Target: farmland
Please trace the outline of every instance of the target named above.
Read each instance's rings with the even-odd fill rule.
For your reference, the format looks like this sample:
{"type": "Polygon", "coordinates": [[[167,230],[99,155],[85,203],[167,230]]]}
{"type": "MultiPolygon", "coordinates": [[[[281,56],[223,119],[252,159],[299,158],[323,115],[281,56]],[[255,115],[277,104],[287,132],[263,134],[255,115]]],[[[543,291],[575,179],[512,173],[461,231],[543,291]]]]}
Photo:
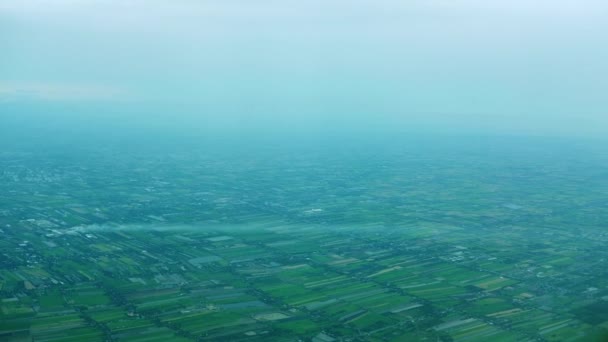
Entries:
{"type": "Polygon", "coordinates": [[[608,251],[605,156],[597,151],[573,152],[569,164],[538,149],[497,144],[482,151],[453,147],[456,158],[429,150],[403,147],[383,153],[310,151],[295,155],[274,149],[255,159],[241,154],[225,163],[225,152],[205,153],[184,152],[113,155],[106,150],[86,150],[86,156],[69,161],[59,155],[0,154],[0,340],[9,341],[439,341],[602,341],[608,328],[608,251]]]}

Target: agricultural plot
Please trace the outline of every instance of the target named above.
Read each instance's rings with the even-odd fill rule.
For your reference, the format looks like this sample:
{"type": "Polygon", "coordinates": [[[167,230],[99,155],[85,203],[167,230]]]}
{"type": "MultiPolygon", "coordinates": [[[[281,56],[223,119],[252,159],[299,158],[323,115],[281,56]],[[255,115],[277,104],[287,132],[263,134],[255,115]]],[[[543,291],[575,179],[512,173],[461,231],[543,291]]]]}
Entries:
{"type": "Polygon", "coordinates": [[[224,163],[213,153],[163,155],[109,156],[98,150],[82,165],[73,165],[49,155],[39,155],[24,168],[17,159],[0,154],[0,309],[0,341],[312,341],[316,342],[357,341],[600,341],[608,326],[608,298],[605,187],[600,175],[607,165],[596,158],[580,158],[566,166],[562,158],[535,152],[537,144],[526,145],[517,151],[497,141],[496,146],[477,147],[479,152],[441,156],[404,145],[397,146],[389,155],[359,151],[340,156],[325,151],[287,155],[274,151],[261,160],[242,155],[224,163]]]}

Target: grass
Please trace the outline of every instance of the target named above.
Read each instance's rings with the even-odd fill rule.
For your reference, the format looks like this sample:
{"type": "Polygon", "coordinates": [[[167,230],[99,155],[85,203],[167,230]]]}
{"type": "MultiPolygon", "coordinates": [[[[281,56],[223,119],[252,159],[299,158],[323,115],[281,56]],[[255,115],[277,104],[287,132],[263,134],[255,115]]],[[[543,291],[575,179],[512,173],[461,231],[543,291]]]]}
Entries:
{"type": "Polygon", "coordinates": [[[274,327],[291,335],[292,334],[302,335],[311,333],[319,330],[317,323],[307,319],[298,320],[278,323],[274,325],[274,327]]]}
{"type": "Polygon", "coordinates": [[[486,298],[475,301],[473,304],[467,311],[468,312],[475,315],[487,315],[504,311],[509,310],[514,308],[511,304],[502,299],[498,298],[486,298]]]}

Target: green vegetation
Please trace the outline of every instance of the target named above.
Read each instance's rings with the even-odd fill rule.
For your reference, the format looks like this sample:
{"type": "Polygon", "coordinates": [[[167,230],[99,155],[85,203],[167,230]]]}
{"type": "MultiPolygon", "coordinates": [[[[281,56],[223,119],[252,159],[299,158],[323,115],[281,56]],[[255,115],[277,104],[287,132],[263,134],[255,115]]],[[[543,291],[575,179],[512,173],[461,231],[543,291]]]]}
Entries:
{"type": "Polygon", "coordinates": [[[560,158],[520,146],[517,151],[502,145],[473,155],[454,147],[455,158],[411,149],[356,155],[268,153],[265,159],[235,158],[229,163],[212,153],[203,155],[183,153],[168,155],[109,156],[98,150],[74,165],[55,155],[22,159],[0,154],[3,169],[0,173],[0,341],[316,341],[601,341],[608,328],[607,232],[605,161],[600,158],[571,156],[576,162],[562,163],[560,158]]]}

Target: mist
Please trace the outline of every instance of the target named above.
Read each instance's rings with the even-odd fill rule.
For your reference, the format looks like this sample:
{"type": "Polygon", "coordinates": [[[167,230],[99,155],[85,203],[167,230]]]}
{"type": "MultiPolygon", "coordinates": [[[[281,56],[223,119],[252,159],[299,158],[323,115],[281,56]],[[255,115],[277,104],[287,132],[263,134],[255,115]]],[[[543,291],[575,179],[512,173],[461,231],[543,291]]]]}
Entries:
{"type": "Polygon", "coordinates": [[[445,1],[332,1],[171,1],[23,1],[4,1],[0,6],[0,99],[2,127],[9,133],[22,134],[50,126],[71,133],[86,131],[121,132],[199,136],[212,135],[230,137],[282,134],[299,134],[311,137],[335,134],[429,133],[593,137],[601,137],[608,132],[608,100],[604,93],[608,85],[608,46],[605,34],[608,30],[608,5],[600,1],[514,1],[489,4],[473,0],[445,1]]]}
{"type": "Polygon", "coordinates": [[[608,114],[608,1],[597,0],[0,0],[0,341],[314,341],[605,341],[608,334],[608,114]]]}

